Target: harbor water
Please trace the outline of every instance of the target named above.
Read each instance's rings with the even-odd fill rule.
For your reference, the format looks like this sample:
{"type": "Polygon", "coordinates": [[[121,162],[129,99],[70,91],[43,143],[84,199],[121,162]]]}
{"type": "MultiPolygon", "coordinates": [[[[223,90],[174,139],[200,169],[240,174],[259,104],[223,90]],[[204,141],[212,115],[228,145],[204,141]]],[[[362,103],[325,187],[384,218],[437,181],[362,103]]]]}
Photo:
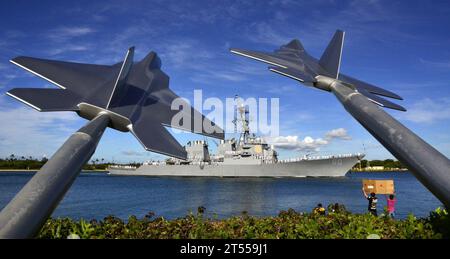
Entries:
{"type": "MultiPolygon", "coordinates": [[[[419,217],[425,217],[433,210],[443,205],[409,173],[348,173],[345,177],[331,178],[198,178],[119,176],[112,176],[105,173],[91,173],[87,172],[80,175],[54,213],[52,217],[70,217],[76,219],[102,219],[110,214],[126,220],[131,215],[135,215],[140,218],[151,212],[169,219],[185,216],[191,211],[196,213],[198,207],[202,206],[206,208],[207,216],[220,218],[237,215],[241,215],[243,211],[253,216],[267,216],[276,215],[282,210],[286,210],[290,208],[303,212],[310,212],[318,202],[326,205],[333,203],[344,204],[349,211],[356,213],[365,213],[367,208],[367,202],[362,193],[362,179],[394,179],[397,196],[397,218],[404,218],[411,213],[419,217]]],[[[27,172],[0,172],[0,209],[5,206],[34,174],[27,172]]],[[[383,194],[379,199],[379,212],[386,204],[386,199],[383,194]]]]}

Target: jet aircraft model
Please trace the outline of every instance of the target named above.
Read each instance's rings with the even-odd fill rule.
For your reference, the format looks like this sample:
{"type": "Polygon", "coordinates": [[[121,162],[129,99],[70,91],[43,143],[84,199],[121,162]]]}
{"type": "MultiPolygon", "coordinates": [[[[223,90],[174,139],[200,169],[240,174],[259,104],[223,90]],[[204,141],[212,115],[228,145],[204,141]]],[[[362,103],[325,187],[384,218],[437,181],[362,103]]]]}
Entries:
{"type": "Polygon", "coordinates": [[[293,40],[272,53],[259,52],[233,48],[229,50],[233,53],[247,57],[270,64],[269,70],[296,80],[304,84],[333,93],[351,115],[372,135],[398,159],[406,165],[416,177],[420,181],[446,206],[450,206],[450,160],[429,144],[378,106],[403,111],[407,111],[403,107],[382,97],[386,97],[401,100],[400,96],[392,92],[345,75],[340,73],[340,68],[344,38],[344,31],[337,30],[334,36],[323,54],[319,60],[309,55],[298,40],[293,40]]]}
{"type": "Polygon", "coordinates": [[[17,57],[11,60],[12,63],[56,85],[62,89],[18,88],[7,91],[8,95],[42,112],[61,111],[75,111],[82,117],[90,120],[102,113],[108,114],[110,119],[109,127],[125,132],[130,131],[147,150],[179,158],[186,159],[187,153],[177,141],[163,126],[176,127],[183,130],[223,139],[224,131],[180,98],[168,87],[169,78],[161,69],[161,61],[155,52],[150,52],[145,58],[138,62],[133,62],[134,52],[134,46],[128,50],[124,61],[113,65],[102,65],[86,64],[40,59],[29,57],[17,57]],[[171,119],[178,113],[181,123],[173,124],[171,119]],[[172,103],[175,99],[180,106],[172,107],[172,103]]]}
{"type": "Polygon", "coordinates": [[[402,111],[406,111],[406,109],[379,96],[402,100],[402,98],[396,94],[381,88],[340,73],[340,68],[345,32],[338,30],[335,34],[325,51],[319,60],[311,56],[307,53],[299,40],[295,39],[271,53],[252,51],[235,48],[229,49],[232,53],[236,54],[267,63],[271,65],[268,70],[296,80],[306,85],[315,87],[323,90],[330,91],[330,84],[337,80],[342,84],[347,85],[365,96],[371,101],[380,106],[402,111]]]}

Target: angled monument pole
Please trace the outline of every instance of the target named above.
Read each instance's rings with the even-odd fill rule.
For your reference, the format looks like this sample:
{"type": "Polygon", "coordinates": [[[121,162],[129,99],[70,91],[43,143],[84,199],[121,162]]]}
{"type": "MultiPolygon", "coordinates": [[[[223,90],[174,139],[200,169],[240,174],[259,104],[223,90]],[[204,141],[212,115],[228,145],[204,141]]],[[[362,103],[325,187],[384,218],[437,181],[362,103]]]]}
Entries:
{"type": "Polygon", "coordinates": [[[325,51],[319,60],[309,55],[305,50],[299,40],[293,40],[271,53],[246,50],[233,48],[229,50],[233,53],[270,64],[269,70],[298,81],[306,85],[333,93],[351,115],[370,133],[399,160],[405,164],[422,184],[427,188],[448,208],[450,207],[450,160],[379,107],[388,108],[403,111],[407,111],[403,107],[382,97],[386,97],[401,100],[401,96],[381,88],[339,73],[340,68],[345,32],[338,30],[335,34],[325,51]]]}
{"type": "Polygon", "coordinates": [[[0,213],[0,238],[33,238],[57,206],[80,172],[83,166],[93,154],[104,131],[108,127],[124,132],[131,132],[147,150],[186,160],[187,152],[163,126],[172,127],[217,138],[224,139],[223,130],[217,126],[169,89],[169,78],[161,69],[161,62],[156,53],[151,52],[139,62],[133,62],[134,48],[128,50],[124,61],[113,65],[102,65],[84,64],[24,57],[18,57],[11,60],[12,63],[60,87],[62,89],[17,88],[10,90],[7,94],[41,112],[62,111],[75,111],[82,117],[91,121],[71,136],[38,172],[32,178],[0,213]],[[182,119],[182,123],[172,121],[175,115],[182,119]],[[175,102],[179,107],[172,107],[175,102]]]}
{"type": "Polygon", "coordinates": [[[0,215],[0,238],[29,238],[35,236],[56,207],[76,178],[84,165],[90,158],[94,152],[99,141],[110,120],[108,114],[101,114],[71,136],[23,188],[3,210],[0,215]]]}

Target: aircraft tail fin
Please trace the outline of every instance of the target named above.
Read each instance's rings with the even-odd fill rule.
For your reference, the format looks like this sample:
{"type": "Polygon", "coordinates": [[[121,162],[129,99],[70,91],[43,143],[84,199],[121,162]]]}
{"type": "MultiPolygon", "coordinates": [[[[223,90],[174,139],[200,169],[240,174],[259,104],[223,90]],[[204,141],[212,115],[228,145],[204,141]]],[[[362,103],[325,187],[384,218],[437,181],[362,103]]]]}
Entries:
{"type": "Polygon", "coordinates": [[[127,76],[128,75],[133,63],[134,53],[134,47],[132,47],[128,49],[127,53],[123,62],[119,73],[115,82],[115,84],[111,93],[111,95],[106,106],[106,110],[107,109],[122,97],[125,90],[125,84],[127,76]]]}
{"type": "Polygon", "coordinates": [[[333,78],[338,78],[339,74],[343,45],[344,40],[345,32],[340,30],[337,30],[329,44],[320,59],[319,63],[333,78]]]}
{"type": "Polygon", "coordinates": [[[382,107],[388,108],[401,111],[405,111],[407,110],[403,107],[399,105],[389,101],[375,94],[373,94],[366,90],[361,88],[357,90],[359,92],[365,96],[372,102],[382,107]]]}

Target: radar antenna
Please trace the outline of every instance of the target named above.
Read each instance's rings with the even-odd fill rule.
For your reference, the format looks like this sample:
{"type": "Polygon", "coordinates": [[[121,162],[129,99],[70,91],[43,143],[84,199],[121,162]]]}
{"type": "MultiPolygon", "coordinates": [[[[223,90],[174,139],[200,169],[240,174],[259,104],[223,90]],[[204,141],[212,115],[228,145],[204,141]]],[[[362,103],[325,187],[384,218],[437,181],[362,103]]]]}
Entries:
{"type": "Polygon", "coordinates": [[[243,144],[247,143],[248,136],[250,135],[249,121],[249,112],[248,108],[245,104],[245,103],[242,99],[242,98],[237,95],[235,95],[234,99],[235,101],[237,114],[235,114],[235,118],[234,118],[233,122],[235,126],[235,132],[237,132],[237,126],[238,122],[240,122],[242,126],[242,130],[240,136],[239,142],[243,144]]]}

